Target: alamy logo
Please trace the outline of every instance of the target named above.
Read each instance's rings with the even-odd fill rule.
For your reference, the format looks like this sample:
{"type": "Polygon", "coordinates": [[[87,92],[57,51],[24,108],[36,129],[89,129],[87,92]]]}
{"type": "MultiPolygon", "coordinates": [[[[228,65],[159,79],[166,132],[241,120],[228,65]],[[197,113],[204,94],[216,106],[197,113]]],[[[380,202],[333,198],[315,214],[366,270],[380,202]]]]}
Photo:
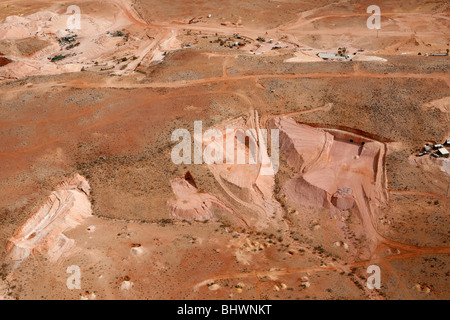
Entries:
{"type": "Polygon", "coordinates": [[[68,278],[66,282],[67,288],[70,290],[77,289],[81,289],[81,271],[79,266],[75,265],[71,265],[66,269],[66,273],[70,273],[72,275],[68,277],[68,278]]]}
{"type": "MultiPolygon", "coordinates": [[[[278,171],[279,165],[279,129],[270,129],[270,142],[271,154],[269,158],[267,147],[268,135],[267,129],[251,129],[245,130],[227,127],[225,133],[217,129],[209,129],[203,133],[202,126],[202,121],[194,121],[193,153],[194,157],[193,164],[261,164],[260,175],[274,175],[278,171]]],[[[171,141],[181,141],[173,147],[171,154],[172,161],[176,164],[192,164],[192,140],[191,133],[185,129],[177,129],[172,134],[171,141]]]]}
{"type": "Polygon", "coordinates": [[[66,14],[71,14],[69,18],[68,16],[67,23],[67,29],[72,30],[70,31],[76,30],[80,30],[81,28],[81,11],[79,7],[75,5],[72,5],[67,8],[66,14]]]}
{"type": "Polygon", "coordinates": [[[367,23],[367,28],[370,29],[377,29],[377,30],[381,28],[381,11],[379,6],[375,5],[372,5],[367,8],[367,13],[374,13],[368,18],[367,23]]]}
{"type": "Polygon", "coordinates": [[[375,265],[370,265],[367,269],[367,273],[372,275],[368,277],[367,282],[366,284],[369,289],[380,289],[381,287],[381,271],[379,266],[375,265]]]}

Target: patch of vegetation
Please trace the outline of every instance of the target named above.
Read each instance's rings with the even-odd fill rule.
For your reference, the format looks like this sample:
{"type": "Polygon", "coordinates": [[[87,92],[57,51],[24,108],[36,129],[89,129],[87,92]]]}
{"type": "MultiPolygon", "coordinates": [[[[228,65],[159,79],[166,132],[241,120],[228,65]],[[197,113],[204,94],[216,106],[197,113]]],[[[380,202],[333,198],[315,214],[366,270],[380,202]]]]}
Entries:
{"type": "Polygon", "coordinates": [[[74,48],[80,45],[80,42],[75,42],[77,43],[71,44],[65,48],[67,49],[65,50],[69,50],[74,48]]]}
{"type": "Polygon", "coordinates": [[[111,36],[116,37],[121,37],[126,35],[121,31],[116,31],[113,33],[111,33],[111,36]]]}
{"type": "Polygon", "coordinates": [[[52,58],[51,57],[51,62],[53,62],[61,60],[67,57],[64,55],[58,55],[56,56],[52,58]]]}
{"type": "Polygon", "coordinates": [[[172,219],[161,219],[155,222],[157,223],[157,224],[163,227],[165,227],[167,225],[173,225],[174,223],[172,219]]]}
{"type": "Polygon", "coordinates": [[[78,36],[79,35],[75,35],[71,36],[68,36],[64,37],[56,38],[56,40],[59,44],[61,48],[68,44],[70,44],[75,41],[78,36]]]}

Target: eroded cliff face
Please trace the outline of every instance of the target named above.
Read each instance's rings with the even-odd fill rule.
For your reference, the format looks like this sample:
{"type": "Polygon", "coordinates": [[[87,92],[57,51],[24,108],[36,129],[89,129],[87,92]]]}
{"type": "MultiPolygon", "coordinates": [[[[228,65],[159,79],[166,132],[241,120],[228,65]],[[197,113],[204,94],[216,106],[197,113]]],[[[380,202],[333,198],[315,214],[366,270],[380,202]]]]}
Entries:
{"type": "Polygon", "coordinates": [[[74,240],[70,239],[64,235],[64,232],[74,228],[86,218],[92,215],[91,204],[89,199],[90,187],[88,181],[79,174],[75,174],[72,178],[64,181],[50,195],[46,203],[39,208],[35,213],[31,215],[23,225],[17,230],[11,238],[7,240],[6,249],[12,260],[22,261],[35,252],[39,252],[47,255],[53,261],[57,261],[61,256],[65,252],[74,246],[74,240]]]}

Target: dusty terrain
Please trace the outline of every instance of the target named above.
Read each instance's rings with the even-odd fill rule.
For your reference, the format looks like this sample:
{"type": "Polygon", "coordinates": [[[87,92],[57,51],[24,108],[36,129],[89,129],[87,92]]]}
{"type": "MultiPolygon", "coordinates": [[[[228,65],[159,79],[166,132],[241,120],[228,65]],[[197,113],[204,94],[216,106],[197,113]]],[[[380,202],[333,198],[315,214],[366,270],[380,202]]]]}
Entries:
{"type": "MultiPolygon", "coordinates": [[[[379,32],[366,28],[368,1],[220,1],[87,0],[63,1],[31,1],[5,0],[0,7],[0,299],[450,299],[449,159],[414,156],[425,143],[440,144],[450,136],[449,99],[450,95],[449,56],[444,55],[450,47],[450,5],[445,1],[416,0],[405,3],[379,1],[383,23],[379,32]],[[222,157],[236,160],[236,151],[242,148],[248,161],[252,156],[251,144],[275,153],[273,129],[279,129],[279,169],[268,175],[264,173],[274,167],[274,158],[263,157],[256,163],[175,164],[170,156],[176,143],[170,138],[177,128],[194,132],[194,121],[202,121],[203,131],[214,129],[224,131],[231,124],[236,130],[224,136],[237,144],[222,157]],[[81,8],[81,30],[66,31],[67,9],[72,4],[81,8]],[[315,54],[322,52],[336,53],[342,46],[355,55],[351,61],[324,61],[315,54]],[[81,269],[81,289],[67,288],[67,267],[76,265],[81,269]],[[366,284],[370,264],[381,268],[381,289],[369,289],[366,284]],[[237,129],[254,133],[235,140],[237,129]]],[[[213,140],[203,136],[194,141],[207,151],[213,140]]]]}

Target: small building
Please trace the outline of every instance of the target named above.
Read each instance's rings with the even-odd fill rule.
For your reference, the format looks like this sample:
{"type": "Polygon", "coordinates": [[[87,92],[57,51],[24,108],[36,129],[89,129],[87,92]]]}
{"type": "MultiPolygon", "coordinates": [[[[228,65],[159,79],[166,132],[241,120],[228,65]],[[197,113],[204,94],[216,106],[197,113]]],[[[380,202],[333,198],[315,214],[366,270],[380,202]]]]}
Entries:
{"type": "Polygon", "coordinates": [[[449,152],[446,148],[442,147],[444,148],[437,149],[439,150],[437,152],[438,156],[443,157],[448,157],[450,153],[449,152]]]}

